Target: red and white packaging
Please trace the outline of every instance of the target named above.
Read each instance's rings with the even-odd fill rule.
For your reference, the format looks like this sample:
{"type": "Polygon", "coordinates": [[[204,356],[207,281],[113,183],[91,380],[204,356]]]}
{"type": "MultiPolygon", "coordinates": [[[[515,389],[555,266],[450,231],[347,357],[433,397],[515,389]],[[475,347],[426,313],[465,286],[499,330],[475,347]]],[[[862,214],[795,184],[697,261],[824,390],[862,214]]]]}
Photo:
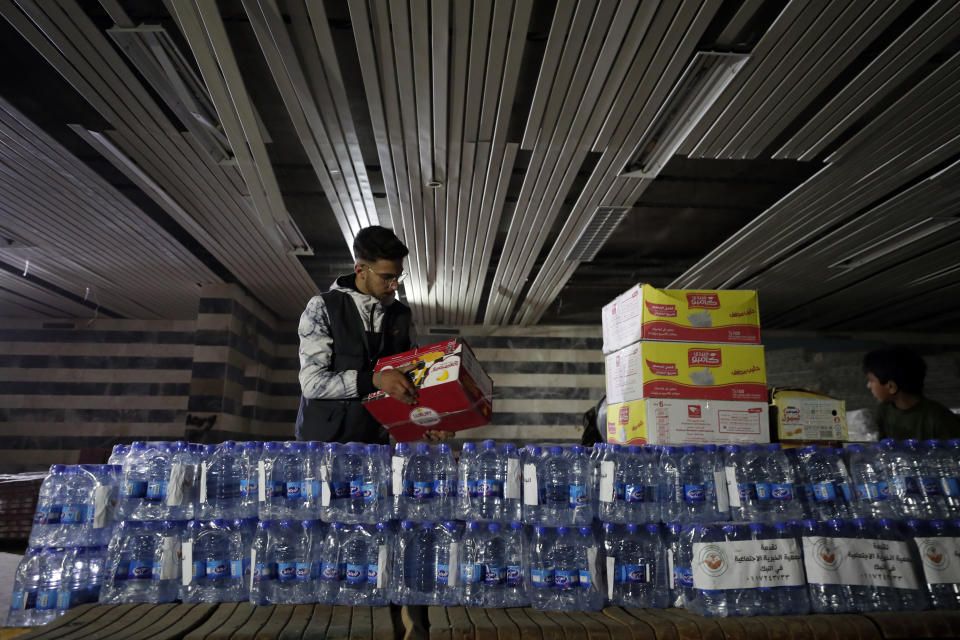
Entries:
{"type": "Polygon", "coordinates": [[[427,430],[457,431],[489,424],[492,418],[493,382],[483,369],[473,352],[461,337],[380,359],[375,366],[374,372],[417,364],[416,368],[408,374],[418,391],[417,405],[407,405],[379,391],[369,395],[363,402],[368,411],[380,422],[397,441],[403,442],[422,439],[427,430]]]}

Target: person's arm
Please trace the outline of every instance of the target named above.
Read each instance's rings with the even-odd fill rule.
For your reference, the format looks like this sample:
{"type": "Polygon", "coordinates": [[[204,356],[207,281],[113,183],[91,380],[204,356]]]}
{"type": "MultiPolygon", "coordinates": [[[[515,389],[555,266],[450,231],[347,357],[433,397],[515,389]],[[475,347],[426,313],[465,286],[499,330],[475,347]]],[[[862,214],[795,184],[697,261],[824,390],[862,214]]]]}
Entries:
{"type": "Polygon", "coordinates": [[[299,349],[300,368],[299,379],[303,396],[309,399],[354,399],[373,391],[372,372],[359,372],[355,370],[339,371],[332,370],[333,348],[333,340],[330,330],[330,318],[322,296],[314,296],[309,302],[300,319],[298,330],[300,344],[299,349]]]}
{"type": "Polygon", "coordinates": [[[412,367],[380,372],[351,370],[335,371],[331,369],[333,356],[333,340],[330,330],[329,315],[322,297],[316,296],[311,299],[301,317],[298,329],[300,342],[299,353],[301,367],[299,377],[303,397],[310,399],[353,399],[365,396],[379,389],[398,400],[407,404],[416,404],[416,390],[404,374],[412,367]]]}

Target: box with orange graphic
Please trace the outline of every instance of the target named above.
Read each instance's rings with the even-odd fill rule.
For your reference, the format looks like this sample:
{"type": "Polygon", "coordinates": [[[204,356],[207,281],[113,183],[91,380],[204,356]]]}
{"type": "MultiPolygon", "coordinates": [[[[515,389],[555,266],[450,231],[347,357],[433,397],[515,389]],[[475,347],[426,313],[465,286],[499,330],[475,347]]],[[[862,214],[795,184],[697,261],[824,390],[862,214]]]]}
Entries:
{"type": "Polygon", "coordinates": [[[718,400],[749,402],[767,402],[767,396],[764,351],[762,346],[661,342],[640,342],[606,356],[605,365],[607,403],[620,403],[645,398],[672,398],[718,400]]]}
{"type": "Polygon", "coordinates": [[[752,290],[681,290],[659,289],[647,284],[639,284],[632,287],[602,308],[603,352],[608,354],[640,340],[751,344],[761,344],[757,292],[752,290]]]}
{"type": "Polygon", "coordinates": [[[417,365],[408,375],[418,391],[418,403],[412,406],[399,402],[379,390],[364,399],[364,406],[389,432],[399,442],[421,439],[425,431],[432,430],[456,431],[488,424],[492,417],[493,383],[466,342],[459,338],[454,339],[380,359],[375,366],[375,371],[398,368],[413,364],[417,365]]]}

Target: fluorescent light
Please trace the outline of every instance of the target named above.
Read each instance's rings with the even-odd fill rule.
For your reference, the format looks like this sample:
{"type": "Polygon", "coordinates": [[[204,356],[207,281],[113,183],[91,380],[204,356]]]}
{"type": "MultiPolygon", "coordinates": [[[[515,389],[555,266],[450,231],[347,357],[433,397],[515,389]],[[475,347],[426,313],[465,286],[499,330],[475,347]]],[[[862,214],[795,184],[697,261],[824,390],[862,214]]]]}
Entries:
{"type": "Polygon", "coordinates": [[[720,53],[716,52],[697,52],[669,94],[640,141],[620,175],[631,178],[655,178],[749,58],[749,54],[720,53]]]}
{"type": "Polygon", "coordinates": [[[576,242],[569,251],[565,259],[569,261],[592,261],[600,249],[606,242],[612,233],[625,217],[629,211],[631,207],[598,207],[590,220],[584,228],[576,242]]]}
{"type": "Polygon", "coordinates": [[[830,265],[829,268],[851,270],[872,262],[925,238],[959,222],[960,220],[929,217],[877,241],[850,255],[845,258],[830,265]]]}

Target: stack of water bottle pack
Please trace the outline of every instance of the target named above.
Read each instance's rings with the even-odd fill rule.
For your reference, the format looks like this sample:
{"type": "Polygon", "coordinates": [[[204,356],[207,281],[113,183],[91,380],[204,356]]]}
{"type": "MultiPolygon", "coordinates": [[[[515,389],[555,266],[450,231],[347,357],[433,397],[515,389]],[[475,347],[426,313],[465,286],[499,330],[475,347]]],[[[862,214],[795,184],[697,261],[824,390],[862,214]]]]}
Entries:
{"type": "Polygon", "coordinates": [[[781,449],[778,444],[741,446],[525,446],[465,443],[457,462],[448,444],[383,445],[253,442],[201,446],[184,443],[140,443],[116,448],[110,466],[54,467],[41,490],[31,546],[17,574],[10,624],[36,624],[98,594],[101,603],[250,601],[256,604],[326,603],[355,605],[410,604],[501,606],[533,606],[540,609],[597,609],[607,604],[641,607],[683,606],[708,616],[960,607],[960,442],[882,442],[869,447],[781,449]]]}
{"type": "Polygon", "coordinates": [[[41,486],[28,549],[15,574],[11,606],[7,622],[8,626],[32,626],[46,623],[77,605],[98,600],[103,577],[107,546],[111,539],[121,468],[117,466],[103,465],[82,465],[76,466],[54,465],[41,486]]]}

